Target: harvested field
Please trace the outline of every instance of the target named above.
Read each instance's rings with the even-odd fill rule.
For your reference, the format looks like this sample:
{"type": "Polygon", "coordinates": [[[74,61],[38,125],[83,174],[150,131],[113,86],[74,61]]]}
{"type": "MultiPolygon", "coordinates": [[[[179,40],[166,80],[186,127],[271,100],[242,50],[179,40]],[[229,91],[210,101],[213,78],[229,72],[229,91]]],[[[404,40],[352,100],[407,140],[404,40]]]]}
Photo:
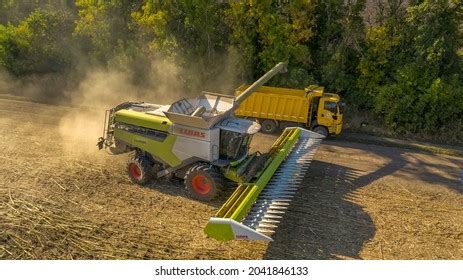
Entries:
{"type": "MultiPolygon", "coordinates": [[[[409,150],[341,141],[326,141],[318,151],[304,185],[275,235],[273,243],[255,242],[219,242],[205,237],[202,231],[208,219],[227,198],[211,203],[198,202],[188,198],[181,182],[164,180],[143,188],[133,185],[126,176],[125,167],[127,155],[112,156],[96,149],[95,124],[103,125],[103,112],[92,122],[79,122],[74,137],[71,126],[63,129],[63,125],[73,125],[72,116],[81,114],[83,109],[35,103],[23,100],[0,99],[0,211],[0,259],[244,259],[331,259],[336,258],[389,259],[463,259],[463,158],[431,154],[409,150]]],[[[267,147],[276,137],[258,135],[253,146],[267,147]]]]}

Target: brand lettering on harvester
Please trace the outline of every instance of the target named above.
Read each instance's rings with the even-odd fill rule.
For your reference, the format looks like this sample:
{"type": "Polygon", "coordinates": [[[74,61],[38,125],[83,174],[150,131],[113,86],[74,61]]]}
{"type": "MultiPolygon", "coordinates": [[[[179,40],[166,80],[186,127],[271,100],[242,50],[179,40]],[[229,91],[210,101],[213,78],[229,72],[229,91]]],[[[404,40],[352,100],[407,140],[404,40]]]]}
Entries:
{"type": "Polygon", "coordinates": [[[180,128],[179,131],[182,134],[195,137],[204,138],[206,137],[206,133],[204,132],[193,130],[182,128],[180,128]]]}

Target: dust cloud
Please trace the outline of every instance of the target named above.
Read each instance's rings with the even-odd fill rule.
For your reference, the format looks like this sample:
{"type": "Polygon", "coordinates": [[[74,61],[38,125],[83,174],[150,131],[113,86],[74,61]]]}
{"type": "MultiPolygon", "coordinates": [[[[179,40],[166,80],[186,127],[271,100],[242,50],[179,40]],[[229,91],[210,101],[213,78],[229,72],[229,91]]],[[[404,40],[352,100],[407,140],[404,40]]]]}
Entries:
{"type": "Polygon", "coordinates": [[[18,78],[0,69],[0,94],[9,98],[30,100],[48,104],[58,105],[67,110],[62,110],[53,117],[60,119],[57,123],[57,133],[62,140],[64,153],[77,153],[86,154],[99,152],[96,146],[97,139],[103,135],[105,112],[117,105],[127,101],[144,102],[158,104],[169,104],[181,98],[197,96],[202,90],[228,94],[233,94],[233,89],[239,85],[237,61],[236,57],[229,53],[220,58],[221,64],[217,75],[205,80],[202,72],[206,70],[195,67],[179,66],[171,60],[162,58],[154,59],[150,62],[149,73],[144,73],[143,80],[149,81],[140,84],[137,74],[128,67],[124,68],[120,67],[88,67],[82,64],[72,73],[58,73],[18,78]]]}
{"type": "Polygon", "coordinates": [[[150,76],[151,84],[143,86],[136,85],[133,81],[133,73],[128,71],[101,69],[94,69],[88,70],[84,78],[75,90],[66,91],[64,94],[68,101],[69,106],[76,107],[70,113],[62,117],[59,126],[59,132],[64,141],[65,150],[70,151],[74,151],[77,147],[81,152],[90,153],[97,151],[95,146],[97,138],[103,135],[105,111],[121,103],[128,101],[136,101],[159,104],[167,104],[180,97],[185,95],[184,86],[179,78],[180,74],[179,67],[172,63],[162,60],[157,61],[153,61],[150,76]]]}
{"type": "Polygon", "coordinates": [[[63,89],[72,87],[77,83],[77,79],[69,79],[65,73],[61,73],[35,74],[19,78],[9,73],[0,66],[0,94],[6,96],[24,98],[29,100],[53,104],[60,103],[62,101],[62,95],[63,89]]]}
{"type": "Polygon", "coordinates": [[[150,72],[148,75],[150,84],[141,86],[134,82],[134,73],[128,70],[94,69],[88,70],[85,76],[76,89],[64,92],[69,105],[77,108],[61,119],[59,126],[59,132],[64,141],[66,151],[74,151],[77,147],[85,153],[96,152],[96,140],[103,135],[105,111],[121,103],[128,101],[137,101],[158,104],[169,104],[181,98],[197,96],[203,90],[229,94],[233,94],[233,89],[239,84],[237,70],[236,57],[229,54],[221,58],[222,64],[219,75],[208,81],[201,81],[200,74],[201,69],[193,69],[179,66],[167,59],[156,59],[151,62],[150,72]],[[192,84],[186,85],[186,76],[192,84]]]}

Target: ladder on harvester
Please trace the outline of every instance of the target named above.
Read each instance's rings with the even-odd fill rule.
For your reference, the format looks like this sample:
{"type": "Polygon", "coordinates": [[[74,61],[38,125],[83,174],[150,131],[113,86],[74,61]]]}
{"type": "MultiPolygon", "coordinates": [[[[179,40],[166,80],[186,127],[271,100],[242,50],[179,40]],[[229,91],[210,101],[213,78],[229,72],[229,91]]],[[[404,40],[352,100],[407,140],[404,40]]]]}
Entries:
{"type": "Polygon", "coordinates": [[[207,235],[218,240],[231,240],[236,239],[273,241],[270,236],[278,226],[282,217],[301,184],[312,159],[323,138],[320,134],[300,128],[287,128],[274,143],[269,153],[270,157],[267,166],[258,178],[253,182],[239,185],[232,195],[219,210],[215,217],[211,217],[204,231],[207,235]]]}

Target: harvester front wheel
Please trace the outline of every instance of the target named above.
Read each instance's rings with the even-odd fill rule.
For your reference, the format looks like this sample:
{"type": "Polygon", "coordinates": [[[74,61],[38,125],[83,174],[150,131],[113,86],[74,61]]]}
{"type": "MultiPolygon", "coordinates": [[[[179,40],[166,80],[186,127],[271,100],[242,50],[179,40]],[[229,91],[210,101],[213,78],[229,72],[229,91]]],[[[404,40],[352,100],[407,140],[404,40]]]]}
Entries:
{"type": "Polygon", "coordinates": [[[153,169],[152,165],[149,159],[140,154],[136,153],[128,160],[127,169],[128,175],[132,182],[136,184],[142,185],[146,185],[152,179],[153,175],[152,169],[153,169]]]}
{"type": "Polygon", "coordinates": [[[215,198],[224,187],[225,186],[225,182],[220,172],[213,166],[208,164],[203,163],[199,163],[194,165],[189,169],[185,175],[184,179],[185,185],[187,189],[192,197],[198,200],[205,201],[209,201],[215,198]]]}

